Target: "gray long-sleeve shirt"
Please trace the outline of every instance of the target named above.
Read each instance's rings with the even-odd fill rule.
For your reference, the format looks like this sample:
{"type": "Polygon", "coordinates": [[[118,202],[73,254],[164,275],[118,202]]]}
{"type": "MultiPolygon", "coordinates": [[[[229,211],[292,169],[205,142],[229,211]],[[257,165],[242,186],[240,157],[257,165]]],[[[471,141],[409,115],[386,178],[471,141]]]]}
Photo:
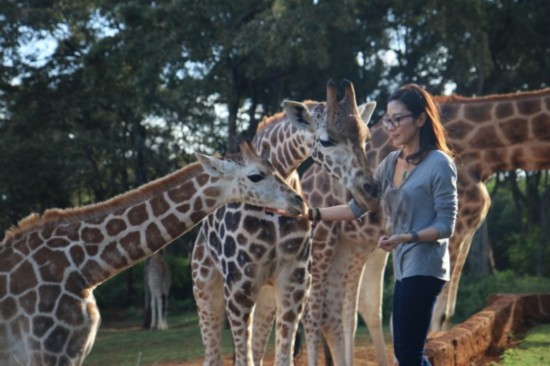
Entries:
{"type": "Polygon", "coordinates": [[[456,167],[451,159],[445,154],[438,150],[432,150],[408,175],[400,187],[394,187],[393,182],[393,174],[400,151],[395,151],[389,154],[376,169],[375,176],[381,185],[382,199],[382,206],[387,223],[386,227],[393,233],[406,233],[412,231],[418,231],[430,227],[435,228],[439,234],[439,240],[431,242],[404,243],[397,246],[393,251],[393,263],[395,279],[400,280],[407,277],[419,275],[432,276],[446,281],[450,280],[450,271],[449,238],[453,235],[458,208],[458,204],[456,180],[457,176],[456,167]]]}

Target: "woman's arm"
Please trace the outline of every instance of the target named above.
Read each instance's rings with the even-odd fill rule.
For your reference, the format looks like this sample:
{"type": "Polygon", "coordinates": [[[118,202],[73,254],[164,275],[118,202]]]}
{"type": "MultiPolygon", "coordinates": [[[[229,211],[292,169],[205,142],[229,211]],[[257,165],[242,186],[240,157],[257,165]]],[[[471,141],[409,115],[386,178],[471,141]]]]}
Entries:
{"type": "Polygon", "coordinates": [[[320,213],[320,217],[318,217],[317,212],[314,211],[317,209],[313,209],[313,213],[311,219],[313,220],[334,221],[338,221],[342,220],[347,221],[352,220],[357,218],[357,217],[348,204],[342,204],[344,205],[330,206],[331,207],[318,208],[318,212],[320,213]]]}

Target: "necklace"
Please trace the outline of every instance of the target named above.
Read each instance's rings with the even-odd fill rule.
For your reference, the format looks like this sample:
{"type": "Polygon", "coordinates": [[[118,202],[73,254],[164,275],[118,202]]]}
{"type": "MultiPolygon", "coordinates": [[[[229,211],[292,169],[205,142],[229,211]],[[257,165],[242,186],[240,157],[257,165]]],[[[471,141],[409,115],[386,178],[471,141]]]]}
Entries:
{"type": "Polygon", "coordinates": [[[402,177],[402,181],[403,181],[407,178],[409,171],[409,164],[407,160],[403,158],[401,158],[403,162],[404,172],[403,170],[402,177]]]}

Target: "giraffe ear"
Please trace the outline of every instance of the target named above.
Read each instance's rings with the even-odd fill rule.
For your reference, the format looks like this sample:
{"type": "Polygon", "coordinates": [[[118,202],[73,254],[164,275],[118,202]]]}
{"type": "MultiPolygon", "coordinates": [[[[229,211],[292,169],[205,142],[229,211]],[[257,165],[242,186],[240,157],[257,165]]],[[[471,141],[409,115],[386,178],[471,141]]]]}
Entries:
{"type": "Polygon", "coordinates": [[[369,128],[375,125],[378,121],[378,120],[371,121],[371,118],[373,113],[376,106],[376,102],[368,102],[363,104],[358,107],[362,120],[366,123],[369,128]]]}
{"type": "Polygon", "coordinates": [[[219,177],[225,175],[233,169],[234,163],[230,161],[222,160],[218,158],[202,154],[196,152],[195,154],[199,162],[202,166],[206,173],[214,177],[219,177]]]}
{"type": "Polygon", "coordinates": [[[307,107],[302,103],[291,101],[284,101],[283,106],[289,120],[296,128],[301,129],[311,128],[312,126],[311,116],[307,107]]]}

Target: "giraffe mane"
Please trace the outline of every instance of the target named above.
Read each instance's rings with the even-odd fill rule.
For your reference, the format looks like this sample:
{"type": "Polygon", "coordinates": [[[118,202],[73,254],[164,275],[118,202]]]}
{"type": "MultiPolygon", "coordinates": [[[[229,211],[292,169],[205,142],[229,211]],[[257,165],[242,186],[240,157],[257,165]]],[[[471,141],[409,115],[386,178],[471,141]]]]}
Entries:
{"type": "MultiPolygon", "coordinates": [[[[271,116],[264,116],[262,120],[258,125],[256,132],[258,132],[262,130],[268,126],[269,125],[277,123],[286,119],[286,113],[283,111],[275,114],[271,116]]],[[[310,107],[318,104],[320,103],[312,100],[307,100],[302,102],[304,104],[310,109],[310,107]]]]}
{"type": "Polygon", "coordinates": [[[550,88],[543,89],[532,91],[522,91],[514,93],[498,94],[492,94],[483,96],[475,97],[468,97],[454,94],[447,96],[434,96],[435,100],[440,103],[455,103],[459,102],[463,103],[485,101],[489,100],[494,101],[502,101],[516,99],[519,97],[524,97],[537,96],[541,95],[550,94],[550,88]]]}
{"type": "Polygon", "coordinates": [[[2,244],[22,233],[50,224],[70,224],[75,222],[91,220],[140,203],[152,197],[160,191],[169,189],[178,185],[179,183],[197,175],[203,170],[200,164],[195,162],[184,167],[166,176],[160,178],[129,191],[118,195],[104,201],[97,203],[75,208],[60,209],[56,208],[46,210],[42,215],[36,213],[32,213],[7,230],[2,244]]]}

